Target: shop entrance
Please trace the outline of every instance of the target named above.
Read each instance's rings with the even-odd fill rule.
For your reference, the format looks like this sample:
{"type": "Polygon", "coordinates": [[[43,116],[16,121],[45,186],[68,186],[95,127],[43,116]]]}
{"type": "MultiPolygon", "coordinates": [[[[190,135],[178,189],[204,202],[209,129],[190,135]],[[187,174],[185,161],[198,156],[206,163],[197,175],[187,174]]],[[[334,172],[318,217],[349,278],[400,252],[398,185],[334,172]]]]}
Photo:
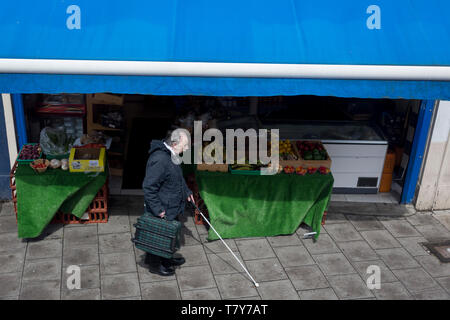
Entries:
{"type": "Polygon", "coordinates": [[[110,172],[109,182],[111,194],[142,194],[141,188],[151,140],[163,138],[168,130],[175,127],[182,127],[192,130],[193,120],[202,120],[206,128],[255,128],[280,129],[280,139],[295,141],[322,141],[332,161],[331,170],[335,179],[332,200],[339,201],[375,202],[398,203],[402,194],[421,100],[365,99],[309,96],[241,97],[124,95],[99,93],[95,94],[61,94],[57,95],[29,94],[23,95],[24,109],[28,142],[39,142],[41,130],[47,126],[63,126],[67,133],[75,138],[91,137],[107,141],[110,172]]]}

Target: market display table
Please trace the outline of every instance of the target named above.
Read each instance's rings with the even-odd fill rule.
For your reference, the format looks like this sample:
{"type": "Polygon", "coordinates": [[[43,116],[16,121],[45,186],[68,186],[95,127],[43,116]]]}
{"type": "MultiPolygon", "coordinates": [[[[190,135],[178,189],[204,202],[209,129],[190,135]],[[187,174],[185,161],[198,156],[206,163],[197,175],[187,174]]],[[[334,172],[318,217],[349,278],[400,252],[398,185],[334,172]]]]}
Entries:
{"type": "Polygon", "coordinates": [[[17,166],[15,174],[15,183],[17,195],[17,212],[18,234],[18,238],[33,238],[39,236],[43,230],[53,218],[56,212],[69,213],[79,218],[81,218],[100,189],[106,183],[108,169],[107,165],[104,172],[76,173],[62,170],[49,168],[43,173],[37,173],[27,164],[17,166]]]}
{"type": "MultiPolygon", "coordinates": [[[[197,171],[195,173],[200,195],[208,209],[211,223],[223,238],[274,236],[294,233],[302,222],[306,223],[316,232],[315,239],[319,236],[323,214],[328,205],[332,190],[334,180],[331,174],[323,175],[319,173],[302,175],[292,174],[282,174],[262,176],[240,175],[217,172],[197,171]]],[[[210,228],[208,240],[214,240],[218,239],[217,235],[210,228]]]]}

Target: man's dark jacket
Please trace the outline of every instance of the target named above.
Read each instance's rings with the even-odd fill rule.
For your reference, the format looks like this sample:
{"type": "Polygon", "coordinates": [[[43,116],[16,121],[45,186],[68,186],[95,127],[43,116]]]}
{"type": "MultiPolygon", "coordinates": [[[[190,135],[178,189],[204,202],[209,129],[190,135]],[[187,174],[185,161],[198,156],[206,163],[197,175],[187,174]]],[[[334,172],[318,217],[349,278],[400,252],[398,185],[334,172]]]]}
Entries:
{"type": "Polygon", "coordinates": [[[188,196],[193,192],[188,188],[184,179],[180,165],[173,163],[171,156],[171,151],[164,145],[163,141],[152,140],[146,170],[146,175],[143,184],[144,198],[146,210],[155,216],[157,216],[165,210],[166,219],[171,220],[175,219],[178,215],[183,213],[188,196]]]}

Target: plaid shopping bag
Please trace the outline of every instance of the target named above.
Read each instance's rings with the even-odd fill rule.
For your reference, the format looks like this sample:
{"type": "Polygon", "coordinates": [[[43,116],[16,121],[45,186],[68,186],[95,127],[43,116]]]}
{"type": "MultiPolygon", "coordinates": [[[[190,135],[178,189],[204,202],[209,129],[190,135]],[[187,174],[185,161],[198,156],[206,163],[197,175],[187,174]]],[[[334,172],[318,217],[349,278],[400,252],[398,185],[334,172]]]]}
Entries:
{"type": "Polygon", "coordinates": [[[176,251],[180,247],[181,225],[180,221],[173,220],[171,221],[154,216],[149,213],[143,213],[145,214],[138,218],[137,223],[133,225],[136,229],[135,236],[132,240],[137,248],[152,254],[171,259],[176,251]]]}

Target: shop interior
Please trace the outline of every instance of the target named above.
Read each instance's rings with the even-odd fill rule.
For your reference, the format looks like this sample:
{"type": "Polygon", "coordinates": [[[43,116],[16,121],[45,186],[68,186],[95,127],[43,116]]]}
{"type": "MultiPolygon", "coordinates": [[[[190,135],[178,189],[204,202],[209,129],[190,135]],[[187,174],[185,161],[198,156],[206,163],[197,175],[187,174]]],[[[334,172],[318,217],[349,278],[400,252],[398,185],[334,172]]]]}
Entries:
{"type": "Polygon", "coordinates": [[[310,96],[236,97],[126,95],[98,93],[94,94],[24,94],[23,99],[28,143],[40,143],[42,130],[46,127],[65,128],[68,146],[91,139],[106,142],[109,171],[109,188],[111,194],[142,195],[141,185],[144,178],[150,140],[163,138],[169,129],[180,127],[192,130],[193,120],[202,120],[209,128],[256,128],[280,129],[280,138],[294,140],[321,140],[327,150],[332,162],[331,171],[335,180],[332,197],[334,201],[384,202],[399,203],[408,163],[403,155],[411,146],[413,131],[410,124],[414,122],[412,110],[420,105],[420,100],[365,99],[310,96]]]}

